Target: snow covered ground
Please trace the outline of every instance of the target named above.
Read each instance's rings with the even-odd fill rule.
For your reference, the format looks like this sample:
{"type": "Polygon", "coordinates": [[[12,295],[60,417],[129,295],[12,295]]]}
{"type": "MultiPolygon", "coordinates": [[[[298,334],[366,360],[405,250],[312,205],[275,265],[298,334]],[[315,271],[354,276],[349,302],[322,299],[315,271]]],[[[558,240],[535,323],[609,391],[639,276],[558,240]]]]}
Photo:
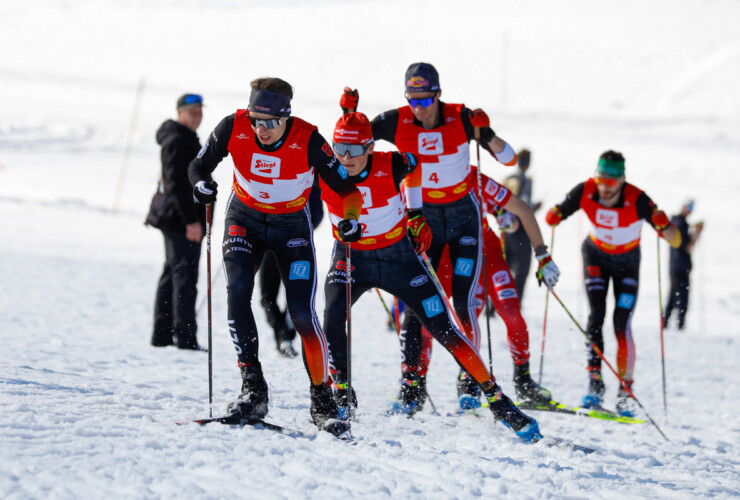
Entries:
{"type": "MultiPolygon", "coordinates": [[[[0,3],[0,318],[0,498],[426,498],[510,497],[515,498],[740,497],[740,413],[738,372],[740,305],[738,242],[740,36],[736,28],[740,5],[730,0],[677,1],[525,0],[521,2],[357,0],[273,1],[194,0],[6,0],[0,3]],[[224,116],[246,105],[249,80],[262,75],[282,76],[296,87],[294,110],[329,135],[340,112],[337,102],[344,85],[360,88],[360,108],[370,116],[403,104],[403,74],[409,63],[431,61],[440,70],[444,100],[487,109],[497,132],[515,146],[532,149],[535,197],[550,206],[591,173],[598,155],[607,148],[625,152],[628,180],[645,189],[660,206],[673,214],[687,195],[697,198],[695,220],[706,219],[706,230],[696,250],[691,310],[686,331],[666,330],[668,417],[663,416],[658,310],[658,263],[654,231],[644,229],[641,294],[633,325],[638,352],[635,392],[671,440],[667,443],[650,424],[633,426],[534,412],[544,433],[569,438],[599,450],[593,455],[523,444],[484,412],[482,419],[436,416],[427,410],[414,420],[384,416],[384,404],[397,392],[399,353],[377,297],[366,295],[353,310],[353,379],[361,400],[353,447],[316,433],[308,420],[308,381],[300,361],[279,358],[260,308],[255,314],[264,333],[261,355],[271,393],[270,419],[308,434],[304,439],[247,428],[176,426],[173,422],[208,415],[207,355],[148,346],[154,289],[163,258],[160,233],[141,225],[160,170],[154,132],[165,118],[174,116],[174,100],[185,91],[204,93],[207,105],[201,138],[224,116]],[[143,90],[131,137],[131,155],[124,160],[140,84],[143,90]]],[[[561,402],[578,403],[586,385],[582,336],[559,306],[550,301],[544,383],[561,402]]],[[[585,233],[585,222],[575,217],[558,227],[554,258],[563,272],[558,293],[583,325],[588,312],[580,281],[579,243],[585,233]]],[[[223,276],[214,279],[214,407],[218,413],[237,392],[240,381],[227,331],[223,276]]],[[[454,362],[437,346],[429,376],[430,394],[443,415],[454,408],[454,362]]],[[[523,310],[530,326],[533,367],[538,370],[545,293],[530,279],[523,310]]],[[[492,321],[495,372],[506,391],[514,393],[502,322],[492,321]]],[[[329,265],[330,234],[325,222],[317,238],[320,277],[329,265]]],[[[222,212],[218,211],[214,232],[214,267],[218,269],[222,212]]],[[[215,173],[221,186],[228,186],[232,166],[227,159],[215,173]]],[[[507,170],[484,157],[483,170],[499,179],[507,170]]],[[[610,324],[605,329],[607,355],[614,359],[615,344],[610,324]]],[[[606,374],[608,404],[613,405],[618,383],[606,374]]],[[[667,292],[667,245],[661,244],[664,297],[667,292]]],[[[206,317],[202,314],[199,338],[206,344],[206,317]]]]}

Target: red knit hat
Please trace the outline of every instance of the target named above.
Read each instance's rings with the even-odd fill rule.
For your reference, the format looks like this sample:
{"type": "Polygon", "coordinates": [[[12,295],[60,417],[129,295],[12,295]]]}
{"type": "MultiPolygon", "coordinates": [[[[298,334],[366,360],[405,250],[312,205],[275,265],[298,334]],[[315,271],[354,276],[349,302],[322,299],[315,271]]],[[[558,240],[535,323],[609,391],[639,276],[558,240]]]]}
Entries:
{"type": "Polygon", "coordinates": [[[335,127],[333,138],[334,143],[355,144],[365,145],[373,141],[372,129],[369,119],[363,113],[357,112],[344,114],[338,121],[335,127]]]}

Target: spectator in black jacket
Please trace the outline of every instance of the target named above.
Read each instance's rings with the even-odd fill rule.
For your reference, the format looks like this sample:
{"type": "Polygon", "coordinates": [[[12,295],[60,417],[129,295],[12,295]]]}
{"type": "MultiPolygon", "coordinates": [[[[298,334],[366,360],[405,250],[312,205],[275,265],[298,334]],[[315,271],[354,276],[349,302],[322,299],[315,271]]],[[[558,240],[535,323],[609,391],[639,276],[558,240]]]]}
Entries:
{"type": "Polygon", "coordinates": [[[196,131],[201,124],[203,100],[198,94],[185,94],[177,100],[177,121],[169,119],[162,124],[156,134],[157,141],[161,146],[162,175],[145,223],[162,230],[165,244],[165,265],[158,284],[154,309],[154,325],[151,344],[159,347],[177,344],[180,349],[203,350],[197,343],[196,303],[198,272],[202,242],[205,232],[205,205],[195,204],[187,172],[189,163],[196,157],[201,147],[196,131]]]}
{"type": "Polygon", "coordinates": [[[677,310],[677,326],[679,330],[683,330],[685,325],[685,316],[688,308],[690,284],[689,277],[692,267],[691,254],[703,228],[703,222],[699,222],[692,226],[687,221],[687,217],[693,212],[694,204],[693,199],[687,199],[683,204],[680,213],[672,217],[671,221],[681,233],[683,243],[677,248],[670,248],[670,290],[664,316],[664,325],[668,327],[668,322],[674,308],[677,310]]]}

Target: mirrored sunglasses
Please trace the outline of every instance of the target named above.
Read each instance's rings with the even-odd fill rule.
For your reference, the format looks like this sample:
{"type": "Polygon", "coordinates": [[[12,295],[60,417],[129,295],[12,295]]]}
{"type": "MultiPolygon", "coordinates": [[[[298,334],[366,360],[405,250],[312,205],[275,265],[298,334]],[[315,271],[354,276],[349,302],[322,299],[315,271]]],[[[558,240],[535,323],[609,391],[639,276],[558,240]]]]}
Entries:
{"type": "Polygon", "coordinates": [[[434,96],[430,97],[421,99],[417,99],[407,98],[408,103],[412,108],[416,108],[417,106],[421,106],[422,108],[426,108],[432,105],[434,101],[434,96]]]}
{"type": "Polygon", "coordinates": [[[616,187],[618,183],[618,179],[609,177],[602,177],[596,176],[598,177],[594,177],[594,180],[597,185],[603,184],[607,187],[616,187]]]}
{"type": "Polygon", "coordinates": [[[251,124],[256,130],[260,125],[267,129],[272,129],[277,128],[280,124],[280,118],[274,119],[259,119],[249,116],[249,120],[251,124]]]}
{"type": "Polygon", "coordinates": [[[336,155],[342,157],[349,153],[349,157],[357,157],[365,154],[370,144],[370,143],[364,145],[356,144],[334,143],[333,148],[336,155]]]}

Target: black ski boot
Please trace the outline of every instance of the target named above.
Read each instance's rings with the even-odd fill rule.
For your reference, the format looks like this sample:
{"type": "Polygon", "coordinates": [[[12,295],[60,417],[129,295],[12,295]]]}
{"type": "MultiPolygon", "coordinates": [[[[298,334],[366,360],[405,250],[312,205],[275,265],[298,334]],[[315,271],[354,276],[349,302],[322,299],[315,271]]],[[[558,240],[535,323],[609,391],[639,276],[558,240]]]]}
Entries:
{"type": "Polygon", "coordinates": [[[262,418],[266,416],[268,412],[268,388],[262,372],[261,364],[259,362],[244,366],[240,366],[242,381],[242,385],[241,392],[237,400],[230,403],[227,408],[227,414],[233,414],[238,413],[244,418],[262,418]]]}
{"type": "Polygon", "coordinates": [[[529,401],[537,404],[546,405],[550,403],[552,397],[550,391],[537,384],[531,377],[529,369],[529,361],[519,365],[515,365],[514,372],[514,381],[517,398],[522,401],[529,401]]]}
{"type": "Polygon", "coordinates": [[[347,382],[335,382],[332,385],[334,396],[338,409],[338,418],[341,420],[350,420],[354,418],[358,404],[356,394],[353,387],[351,390],[351,407],[350,404],[350,389],[347,382]]]}
{"type": "Polygon", "coordinates": [[[459,410],[462,411],[473,410],[481,407],[480,398],[480,387],[473,377],[465,370],[461,369],[457,381],[457,391],[459,403],[459,410]]]}
{"type": "Polygon", "coordinates": [[[347,421],[339,420],[338,407],[330,387],[324,384],[319,384],[310,386],[311,407],[310,413],[314,423],[319,429],[330,433],[339,438],[349,437],[350,429],[350,423],[347,421]]]}
{"type": "Polygon", "coordinates": [[[489,403],[490,409],[495,419],[514,431],[517,436],[523,441],[528,442],[535,442],[543,438],[541,434],[536,420],[528,416],[519,410],[495,382],[490,381],[482,385],[483,392],[489,403]]]}
{"type": "Polygon", "coordinates": [[[589,384],[588,393],[582,398],[582,406],[586,408],[601,408],[601,405],[605,391],[605,387],[600,369],[593,367],[588,367],[589,377],[589,384]]]}
{"type": "Polygon", "coordinates": [[[388,403],[386,411],[389,414],[402,414],[410,417],[422,410],[426,399],[425,382],[418,374],[418,370],[414,369],[415,370],[403,372],[401,382],[401,387],[398,395],[395,401],[388,403]]]}

